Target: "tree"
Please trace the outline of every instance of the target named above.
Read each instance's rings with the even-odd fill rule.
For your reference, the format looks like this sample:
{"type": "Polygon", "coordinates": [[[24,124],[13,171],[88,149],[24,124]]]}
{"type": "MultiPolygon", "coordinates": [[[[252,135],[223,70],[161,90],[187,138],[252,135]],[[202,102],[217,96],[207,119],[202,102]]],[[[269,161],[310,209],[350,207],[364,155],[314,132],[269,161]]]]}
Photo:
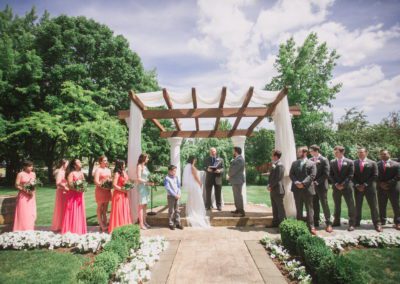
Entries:
{"type": "Polygon", "coordinates": [[[290,105],[300,105],[302,113],[300,117],[294,117],[292,121],[296,142],[297,145],[301,145],[320,144],[328,139],[332,139],[332,122],[330,114],[324,111],[323,107],[331,107],[331,101],[340,90],[341,84],[332,85],[331,82],[333,70],[339,57],[334,49],[329,51],[326,43],[319,44],[317,34],[311,33],[306,39],[302,46],[296,47],[295,41],[291,38],[284,44],[280,44],[279,54],[274,65],[279,73],[266,86],[266,90],[273,90],[278,91],[288,86],[288,100],[290,105]]]}

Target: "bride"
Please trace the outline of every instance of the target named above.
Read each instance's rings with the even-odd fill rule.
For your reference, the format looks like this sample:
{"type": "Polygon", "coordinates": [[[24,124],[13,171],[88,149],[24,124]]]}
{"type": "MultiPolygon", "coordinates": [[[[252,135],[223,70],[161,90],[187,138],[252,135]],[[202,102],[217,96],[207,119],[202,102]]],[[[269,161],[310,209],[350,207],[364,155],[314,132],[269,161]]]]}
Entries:
{"type": "Polygon", "coordinates": [[[195,157],[189,157],[186,166],[184,167],[182,183],[183,187],[188,191],[188,196],[186,206],[186,215],[189,226],[196,227],[206,228],[210,227],[209,219],[206,214],[202,191],[202,184],[200,180],[198,171],[195,165],[197,161],[195,157]]]}

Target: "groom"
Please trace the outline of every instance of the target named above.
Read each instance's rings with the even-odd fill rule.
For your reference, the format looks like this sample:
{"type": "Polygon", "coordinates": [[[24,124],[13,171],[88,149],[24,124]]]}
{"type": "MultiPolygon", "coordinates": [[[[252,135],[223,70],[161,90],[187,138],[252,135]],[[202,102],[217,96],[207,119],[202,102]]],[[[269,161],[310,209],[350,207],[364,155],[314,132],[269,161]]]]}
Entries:
{"type": "Polygon", "coordinates": [[[217,156],[217,150],[213,146],[210,150],[210,156],[205,159],[204,164],[205,169],[206,173],[206,179],[205,183],[206,189],[206,202],[205,206],[207,210],[211,210],[211,196],[213,185],[215,192],[215,198],[218,211],[221,211],[221,199],[222,179],[222,175],[224,171],[224,163],[223,159],[217,156]]]}

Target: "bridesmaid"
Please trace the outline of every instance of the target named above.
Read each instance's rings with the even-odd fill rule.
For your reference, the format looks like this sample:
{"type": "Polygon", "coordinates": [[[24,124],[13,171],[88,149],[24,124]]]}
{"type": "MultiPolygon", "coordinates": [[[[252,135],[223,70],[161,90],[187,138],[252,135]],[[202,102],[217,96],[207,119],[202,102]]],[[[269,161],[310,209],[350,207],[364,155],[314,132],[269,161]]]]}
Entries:
{"type": "Polygon", "coordinates": [[[56,232],[61,230],[62,223],[65,206],[65,194],[67,189],[68,191],[67,182],[65,176],[66,171],[68,164],[68,160],[62,159],[59,164],[58,168],[55,172],[56,182],[56,194],[54,210],[52,223],[51,230],[56,232]]]}
{"type": "Polygon", "coordinates": [[[138,163],[136,168],[136,172],[139,194],[140,194],[139,201],[138,216],[141,229],[145,230],[151,227],[147,224],[146,220],[147,212],[146,214],[147,209],[147,205],[149,196],[149,186],[155,185],[148,181],[148,176],[149,178],[150,173],[146,166],[149,160],[148,154],[142,154],[139,156],[138,163]]]}
{"type": "Polygon", "coordinates": [[[24,185],[30,182],[36,182],[36,175],[33,171],[33,162],[29,161],[23,161],[23,170],[17,175],[16,180],[15,187],[19,192],[17,197],[13,231],[19,231],[34,230],[36,217],[36,197],[35,191],[27,191],[24,189],[24,185]]]}
{"type": "Polygon", "coordinates": [[[68,190],[66,196],[66,203],[62,225],[61,229],[61,233],[64,234],[68,232],[79,234],[87,234],[86,218],[85,207],[84,193],[76,190],[73,187],[73,182],[80,180],[84,180],[84,175],[81,169],[81,161],[78,159],[73,159],[69,164],[66,171],[66,177],[68,185],[68,190]]]}
{"type": "Polygon", "coordinates": [[[95,193],[95,198],[97,205],[97,217],[101,232],[107,232],[107,213],[109,202],[111,199],[111,189],[107,189],[101,188],[102,183],[107,180],[111,180],[111,171],[108,167],[108,162],[107,157],[101,156],[98,161],[100,166],[96,170],[94,176],[94,182],[96,186],[95,193]]]}
{"type": "Polygon", "coordinates": [[[114,228],[130,224],[132,224],[132,220],[129,202],[128,195],[127,197],[128,192],[123,189],[125,183],[129,180],[127,174],[125,170],[125,164],[123,160],[116,160],[114,171],[114,175],[113,182],[114,191],[112,197],[112,202],[110,218],[110,222],[108,230],[110,234],[114,228]]]}

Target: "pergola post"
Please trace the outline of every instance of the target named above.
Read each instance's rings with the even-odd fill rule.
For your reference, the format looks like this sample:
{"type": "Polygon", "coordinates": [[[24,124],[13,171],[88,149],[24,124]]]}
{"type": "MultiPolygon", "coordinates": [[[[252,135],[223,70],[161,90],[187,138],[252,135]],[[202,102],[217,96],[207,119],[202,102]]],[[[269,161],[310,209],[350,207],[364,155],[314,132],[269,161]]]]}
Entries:
{"type": "Polygon", "coordinates": [[[181,174],[180,155],[180,147],[182,143],[183,138],[181,137],[169,137],[167,139],[170,145],[170,163],[175,166],[177,167],[177,177],[178,175],[180,182],[181,180],[181,174]]]}
{"type": "MultiPolygon", "coordinates": [[[[246,136],[232,136],[231,138],[232,142],[235,147],[240,147],[242,151],[242,155],[245,160],[245,146],[246,136]]],[[[247,203],[247,194],[246,183],[243,184],[242,193],[244,205],[248,204],[247,203]]],[[[244,174],[246,177],[246,173],[244,169],[244,174]]]]}
{"type": "MultiPolygon", "coordinates": [[[[130,115],[128,119],[129,134],[128,139],[128,157],[127,161],[128,175],[131,180],[136,179],[136,172],[135,170],[138,159],[142,151],[141,146],[141,133],[144,119],[143,118],[141,110],[131,101],[130,108],[130,115]]],[[[132,221],[135,223],[138,218],[139,195],[137,190],[131,190],[129,194],[130,205],[131,209],[132,221]]]]}

